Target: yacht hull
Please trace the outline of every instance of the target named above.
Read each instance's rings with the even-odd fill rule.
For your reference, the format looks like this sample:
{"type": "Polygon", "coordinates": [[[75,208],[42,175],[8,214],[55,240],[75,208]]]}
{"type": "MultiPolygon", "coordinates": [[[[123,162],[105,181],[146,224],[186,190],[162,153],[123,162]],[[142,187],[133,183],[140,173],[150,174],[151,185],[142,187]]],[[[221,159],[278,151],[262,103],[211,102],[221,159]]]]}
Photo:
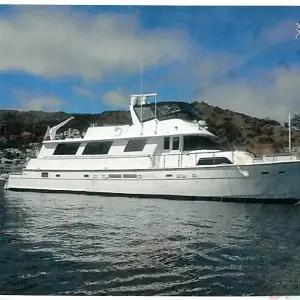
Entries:
{"type": "Polygon", "coordinates": [[[55,192],[95,194],[141,197],[196,200],[209,200],[241,202],[295,203],[300,200],[300,161],[287,162],[267,163],[238,166],[234,165],[209,166],[205,167],[157,169],[121,170],[37,170],[26,170],[21,174],[11,174],[5,189],[19,191],[55,192]],[[42,172],[46,172],[48,177],[41,177],[42,172]]]}

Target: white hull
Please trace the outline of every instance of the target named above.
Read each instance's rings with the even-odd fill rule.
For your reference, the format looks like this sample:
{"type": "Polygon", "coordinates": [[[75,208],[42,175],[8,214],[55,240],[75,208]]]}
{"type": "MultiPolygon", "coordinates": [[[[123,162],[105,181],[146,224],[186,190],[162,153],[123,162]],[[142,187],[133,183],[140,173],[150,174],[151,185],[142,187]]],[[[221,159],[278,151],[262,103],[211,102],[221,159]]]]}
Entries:
{"type": "Polygon", "coordinates": [[[22,175],[10,174],[6,188],[12,190],[22,190],[87,193],[106,194],[143,197],[142,196],[176,199],[213,199],[217,198],[225,200],[236,201],[242,199],[254,199],[254,202],[266,199],[280,199],[286,201],[300,199],[300,161],[262,164],[255,164],[238,167],[234,165],[185,168],[130,170],[69,171],[47,170],[49,178],[41,178],[41,171],[26,171],[22,175]],[[60,177],[56,178],[58,172],[60,177]]]}

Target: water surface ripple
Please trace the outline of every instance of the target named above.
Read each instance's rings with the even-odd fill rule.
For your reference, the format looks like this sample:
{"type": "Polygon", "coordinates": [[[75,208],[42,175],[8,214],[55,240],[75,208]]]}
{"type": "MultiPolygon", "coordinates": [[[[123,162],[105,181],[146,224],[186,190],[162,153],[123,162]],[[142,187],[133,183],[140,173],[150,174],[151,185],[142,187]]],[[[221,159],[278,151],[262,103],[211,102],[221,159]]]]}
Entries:
{"type": "Polygon", "coordinates": [[[293,295],[300,294],[300,287],[298,281],[300,269],[300,206],[295,206],[242,204],[209,202],[176,201],[152,199],[106,198],[108,197],[6,192],[0,196],[0,294],[63,295],[250,295],[293,295]]]}

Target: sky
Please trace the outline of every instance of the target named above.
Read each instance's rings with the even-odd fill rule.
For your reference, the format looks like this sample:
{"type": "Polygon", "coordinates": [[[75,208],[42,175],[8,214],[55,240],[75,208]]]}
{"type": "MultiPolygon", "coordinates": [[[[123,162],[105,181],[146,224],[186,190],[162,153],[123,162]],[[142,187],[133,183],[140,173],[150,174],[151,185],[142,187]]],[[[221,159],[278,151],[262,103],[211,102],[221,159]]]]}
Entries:
{"type": "Polygon", "coordinates": [[[300,33],[298,38],[296,23],[300,21],[300,7],[222,7],[120,6],[14,6],[0,5],[0,109],[63,111],[71,113],[99,113],[106,110],[127,110],[130,103],[130,95],[142,92],[147,93],[158,92],[160,101],[203,101],[209,104],[263,118],[268,117],[283,122],[287,120],[288,112],[300,113],[300,33]]]}

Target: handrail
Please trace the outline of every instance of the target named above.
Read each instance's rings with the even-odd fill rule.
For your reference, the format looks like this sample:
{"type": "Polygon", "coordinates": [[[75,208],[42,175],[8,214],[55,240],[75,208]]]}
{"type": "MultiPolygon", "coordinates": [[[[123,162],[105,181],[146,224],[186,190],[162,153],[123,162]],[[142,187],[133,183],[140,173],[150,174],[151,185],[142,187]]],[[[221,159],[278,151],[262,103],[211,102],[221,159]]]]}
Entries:
{"type": "MultiPolygon", "coordinates": [[[[215,151],[191,153],[184,153],[180,152],[174,153],[148,154],[122,155],[89,155],[57,156],[41,157],[36,159],[62,160],[67,159],[67,160],[74,159],[103,159],[107,160],[110,159],[136,159],[140,158],[151,159],[151,168],[182,167],[193,167],[197,166],[198,159],[201,157],[211,158],[213,159],[220,156],[224,155],[231,160],[233,165],[240,165],[235,154],[235,150],[230,151],[215,151]]],[[[282,162],[275,154],[269,156],[266,158],[263,157],[259,159],[253,158],[250,163],[253,164],[270,162],[282,162]]],[[[295,155],[291,154],[290,158],[282,161],[289,161],[295,160],[295,155]]],[[[212,166],[218,166],[213,164],[212,166]]]]}
{"type": "MultiPolygon", "coordinates": [[[[205,154],[213,156],[211,157],[215,157],[215,153],[220,153],[220,151],[214,152],[210,151],[210,152],[187,153],[181,153],[183,152],[177,153],[172,153],[152,154],[146,154],[126,155],[56,155],[46,156],[34,158],[35,159],[87,159],[104,159],[125,158],[133,158],[148,157],[152,156],[157,157],[176,156],[180,155],[180,156],[201,155],[205,154]]],[[[225,152],[229,153],[235,151],[222,151],[223,153],[225,152]]]]}

